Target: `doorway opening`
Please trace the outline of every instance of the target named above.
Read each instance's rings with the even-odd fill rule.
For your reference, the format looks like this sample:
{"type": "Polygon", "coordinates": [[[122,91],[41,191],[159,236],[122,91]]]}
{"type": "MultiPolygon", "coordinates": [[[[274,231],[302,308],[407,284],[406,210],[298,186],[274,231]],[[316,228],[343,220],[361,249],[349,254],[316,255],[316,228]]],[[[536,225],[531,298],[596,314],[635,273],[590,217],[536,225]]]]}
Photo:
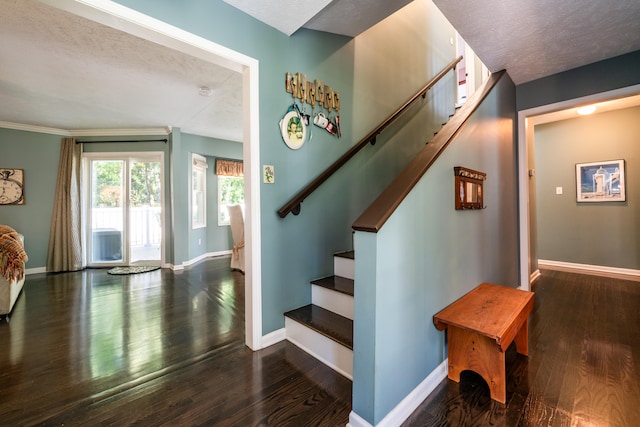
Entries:
{"type": "Polygon", "coordinates": [[[54,2],[47,0],[47,4],[74,14],[179,51],[226,67],[242,73],[243,81],[243,160],[245,164],[245,248],[246,259],[245,282],[245,342],[253,351],[264,347],[262,335],[261,256],[260,184],[261,176],[258,166],[260,157],[259,126],[259,65],[257,60],[198,36],[113,2],[105,2],[101,0],[58,0],[54,2]]]}
{"type": "Polygon", "coordinates": [[[520,278],[520,289],[530,290],[532,284],[540,275],[538,263],[537,242],[537,214],[535,178],[536,174],[535,161],[535,147],[534,128],[536,124],[547,123],[569,118],[579,106],[596,103],[609,102],[612,109],[623,108],[638,104],[640,91],[640,84],[610,91],[603,92],[523,110],[518,111],[518,160],[519,202],[520,278]]]}
{"type": "Polygon", "coordinates": [[[87,260],[89,266],[126,265],[141,264],[163,266],[163,246],[164,226],[163,153],[157,152],[136,154],[126,153],[94,153],[87,155],[85,164],[87,180],[86,203],[87,209],[86,222],[87,260]]]}

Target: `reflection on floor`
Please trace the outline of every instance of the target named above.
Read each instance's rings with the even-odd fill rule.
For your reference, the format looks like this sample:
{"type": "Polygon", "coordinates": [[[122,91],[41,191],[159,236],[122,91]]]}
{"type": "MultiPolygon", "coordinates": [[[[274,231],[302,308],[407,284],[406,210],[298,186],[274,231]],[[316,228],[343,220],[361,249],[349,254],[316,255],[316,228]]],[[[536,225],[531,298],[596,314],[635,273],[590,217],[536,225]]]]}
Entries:
{"type": "Polygon", "coordinates": [[[507,405],[490,400],[488,387],[482,378],[470,372],[458,383],[445,379],[402,426],[579,426],[608,427],[636,426],[640,417],[640,312],[640,287],[638,282],[545,270],[534,286],[535,302],[529,325],[529,357],[516,354],[513,344],[506,353],[507,383],[507,405]]]}
{"type": "Polygon", "coordinates": [[[109,276],[103,268],[70,273],[29,275],[8,323],[0,323],[0,385],[0,424],[5,425],[131,425],[292,425],[346,425],[351,407],[351,383],[290,344],[284,342],[254,353],[244,345],[244,275],[230,270],[228,257],[201,262],[180,273],[163,270],[128,276],[109,276]]]}

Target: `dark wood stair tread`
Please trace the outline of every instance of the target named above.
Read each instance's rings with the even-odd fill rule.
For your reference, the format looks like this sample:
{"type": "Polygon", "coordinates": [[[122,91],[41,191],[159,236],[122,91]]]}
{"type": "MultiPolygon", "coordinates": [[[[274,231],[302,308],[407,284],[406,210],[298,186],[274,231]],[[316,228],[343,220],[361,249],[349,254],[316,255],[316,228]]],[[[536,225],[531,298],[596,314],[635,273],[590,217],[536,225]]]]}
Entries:
{"type": "Polygon", "coordinates": [[[354,251],[345,251],[343,252],[335,253],[334,256],[350,259],[354,259],[355,255],[354,251]]]}
{"type": "Polygon", "coordinates": [[[311,283],[318,286],[348,295],[353,296],[354,294],[354,280],[339,276],[334,275],[323,278],[313,280],[311,283]]]}
{"type": "Polygon", "coordinates": [[[353,321],[321,307],[311,304],[285,313],[285,316],[302,324],[310,328],[332,340],[352,350],[353,350],[353,321]]]}

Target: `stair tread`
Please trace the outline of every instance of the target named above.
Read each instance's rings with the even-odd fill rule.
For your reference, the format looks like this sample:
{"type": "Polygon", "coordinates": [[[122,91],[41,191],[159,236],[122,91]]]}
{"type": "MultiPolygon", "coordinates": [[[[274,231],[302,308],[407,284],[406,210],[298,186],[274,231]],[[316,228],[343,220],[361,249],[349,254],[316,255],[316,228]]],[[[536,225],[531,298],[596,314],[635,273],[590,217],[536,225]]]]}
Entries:
{"type": "Polygon", "coordinates": [[[323,308],[310,304],[285,313],[285,316],[302,324],[346,347],[353,350],[353,321],[323,308]]]}
{"type": "Polygon", "coordinates": [[[345,251],[343,252],[335,253],[334,256],[351,259],[355,259],[355,255],[354,251],[345,251]]]}
{"type": "Polygon", "coordinates": [[[354,280],[347,278],[339,276],[334,275],[310,281],[312,284],[316,285],[348,295],[353,296],[354,294],[354,280]]]}

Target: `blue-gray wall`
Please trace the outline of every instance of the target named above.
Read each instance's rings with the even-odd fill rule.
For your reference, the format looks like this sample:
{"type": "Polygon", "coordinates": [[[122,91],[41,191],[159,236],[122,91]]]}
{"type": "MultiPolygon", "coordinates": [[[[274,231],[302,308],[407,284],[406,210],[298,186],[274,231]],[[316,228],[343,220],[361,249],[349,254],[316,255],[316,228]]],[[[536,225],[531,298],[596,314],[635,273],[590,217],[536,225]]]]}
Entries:
{"type": "MultiPolygon", "coordinates": [[[[217,177],[215,173],[215,158],[242,160],[243,148],[241,143],[187,134],[182,133],[182,162],[186,156],[188,176],[191,176],[191,154],[195,153],[206,157],[208,166],[206,173],[207,191],[207,227],[192,230],[189,224],[188,260],[192,260],[204,254],[221,252],[232,250],[233,242],[229,226],[218,226],[217,216],[218,208],[218,196],[217,192],[218,184],[217,177]]],[[[174,193],[182,192],[188,194],[190,187],[184,189],[174,189],[174,193]]]]}
{"type": "Polygon", "coordinates": [[[433,315],[481,283],[486,282],[513,287],[518,285],[518,246],[517,177],[515,139],[515,85],[505,76],[452,143],[428,171],[377,234],[356,232],[354,355],[353,410],[373,425],[378,423],[446,359],[445,334],[435,329],[432,322],[433,315]],[[486,209],[470,211],[454,211],[454,178],[453,169],[457,165],[485,172],[487,176],[484,186],[486,209]]]}
{"type": "Polygon", "coordinates": [[[635,107],[535,126],[535,135],[538,253],[539,259],[599,266],[633,269],[640,270],[640,185],[640,146],[637,139],[640,134],[640,107],[635,107]],[[577,203],[575,164],[611,160],[624,159],[626,171],[626,202],[592,203],[577,203]],[[563,187],[563,195],[556,195],[556,187],[563,187]]]}
{"type": "MultiPolygon", "coordinates": [[[[229,251],[233,245],[228,226],[218,227],[217,222],[217,179],[214,173],[216,157],[235,159],[242,159],[242,144],[235,142],[180,133],[180,129],[175,128],[168,144],[159,142],[115,143],[87,143],[82,147],[85,153],[106,152],[164,152],[165,200],[165,256],[168,263],[180,264],[208,253],[229,251]],[[203,229],[192,230],[188,221],[190,217],[188,199],[189,188],[190,158],[192,152],[208,156],[209,168],[207,172],[208,190],[208,227],[203,229]],[[187,250],[176,251],[171,227],[174,215],[183,222],[188,233],[178,233],[187,250]],[[203,244],[197,245],[199,238],[203,244]]],[[[25,236],[25,246],[29,258],[27,269],[43,269],[46,265],[50,225],[57,175],[60,145],[63,136],[29,131],[0,128],[0,150],[4,153],[0,161],[0,167],[25,169],[25,192],[26,204],[18,206],[0,206],[0,223],[13,227],[25,236]]],[[[121,137],[109,137],[108,140],[151,139],[167,138],[167,135],[153,136],[129,135],[121,137]]],[[[104,137],[85,137],[81,140],[91,141],[104,140],[104,137]]]]}
{"type": "MultiPolygon", "coordinates": [[[[591,64],[516,86],[517,110],[521,111],[593,95],[640,85],[640,75],[637,71],[640,66],[640,50],[591,64]]],[[[538,222],[536,218],[538,214],[536,189],[534,180],[530,180],[529,187],[529,206],[530,230],[529,261],[530,269],[529,274],[533,274],[538,270],[537,235],[545,230],[537,230],[538,222]]],[[[535,162],[535,144],[531,142],[527,146],[529,163],[526,168],[536,170],[538,166],[535,162]]]]}
{"type": "Polygon", "coordinates": [[[25,181],[25,205],[13,206],[0,206],[0,224],[8,225],[15,229],[25,236],[25,249],[29,258],[25,268],[42,268],[46,266],[50,224],[55,191],[61,141],[62,136],[40,133],[0,128],[0,167],[7,168],[19,168],[24,169],[25,181]]]}
{"type": "Polygon", "coordinates": [[[608,59],[519,85],[516,87],[517,105],[518,111],[555,103],[640,84],[640,50],[631,53],[608,59]]]}
{"type": "MultiPolygon", "coordinates": [[[[430,93],[426,100],[406,117],[403,124],[379,139],[375,146],[369,146],[303,204],[301,215],[279,219],[276,210],[403,102],[455,57],[454,46],[448,42],[455,37],[455,31],[430,1],[416,0],[401,11],[355,39],[302,29],[289,38],[221,1],[119,0],[120,3],[259,60],[260,159],[256,169],[265,164],[275,165],[275,184],[261,184],[262,297],[263,335],[284,327],[284,311],[310,303],[309,280],[332,272],[331,253],[351,247],[351,223],[424,144],[452,110],[455,97],[455,80],[451,74],[430,93]],[[303,72],[312,79],[321,79],[341,93],[341,118],[343,138],[337,139],[321,129],[313,128],[313,137],[299,150],[289,150],[279,136],[278,123],[291,103],[291,96],[284,91],[284,75],[288,72],[303,72]]],[[[515,163],[509,143],[497,151],[493,140],[468,151],[452,149],[463,156],[466,166],[479,169],[497,167],[495,185],[502,191],[487,211],[453,213],[451,194],[440,195],[438,186],[424,188],[445,211],[436,214],[439,226],[437,231],[424,224],[418,226],[419,232],[436,232],[439,240],[444,229],[463,237],[469,235],[475,249],[477,239],[485,239],[492,248],[496,239],[505,241],[497,250],[467,253],[462,243],[452,240],[444,248],[429,238],[408,241],[400,219],[388,228],[403,232],[395,236],[389,231],[382,233],[394,248],[400,238],[410,261],[423,265],[425,260],[415,254],[443,256],[447,270],[456,272],[453,277],[440,277],[443,271],[437,270],[425,276],[415,276],[417,265],[410,266],[408,281],[400,285],[404,296],[416,293],[403,318],[414,318],[424,302],[440,308],[484,279],[509,284],[516,262],[504,263],[503,247],[513,246],[511,228],[517,217],[511,214],[510,200],[515,180],[503,166],[506,158],[515,163]],[[428,288],[421,288],[416,279],[429,278],[428,288]]],[[[424,320],[416,330],[427,332],[429,348],[424,348],[424,337],[417,342],[426,353],[425,361],[409,360],[407,372],[400,374],[387,395],[380,390],[380,383],[373,391],[379,399],[367,401],[362,383],[354,383],[354,402],[368,402],[361,408],[366,419],[380,418],[444,358],[443,338],[430,323],[430,314],[424,314],[424,320]],[[375,405],[375,413],[367,408],[368,403],[375,405]]],[[[188,175],[188,138],[174,130],[170,147],[173,201],[171,250],[175,264],[185,261],[190,254],[189,217],[187,210],[177,208],[187,203],[188,175]]],[[[389,350],[376,355],[378,360],[395,366],[379,366],[375,381],[385,380],[405,360],[389,350]]],[[[509,128],[514,118],[501,106],[481,117],[502,116],[502,127],[509,128]]],[[[398,311],[376,311],[378,325],[390,319],[393,326],[398,311]]],[[[371,333],[390,343],[390,327],[382,326],[371,333]]],[[[435,172],[436,182],[453,177],[453,161],[446,161],[446,177],[435,172]]],[[[381,259],[382,254],[398,259],[379,244],[377,261],[386,268],[392,267],[381,259]]],[[[356,336],[365,328],[375,328],[375,324],[363,323],[356,313],[356,336]]],[[[397,298],[393,299],[381,308],[396,308],[397,298]]],[[[368,360],[355,359],[356,365],[367,366],[368,360]]],[[[407,221],[415,223],[415,213],[408,213],[407,221]]],[[[404,340],[398,343],[404,349],[410,344],[404,340]]],[[[483,120],[472,127],[485,128],[483,120]]],[[[496,122],[490,119],[488,129],[496,122]]],[[[514,257],[518,250],[508,252],[514,257]]]]}
{"type": "MultiPolygon", "coordinates": [[[[263,164],[275,165],[275,184],[262,185],[261,192],[262,258],[262,291],[263,335],[284,327],[283,312],[310,302],[309,280],[321,274],[329,273],[331,268],[330,254],[349,245],[351,237],[348,228],[347,213],[338,212],[337,206],[346,204],[347,194],[335,187],[327,189],[329,200],[316,198],[305,201],[302,215],[281,220],[275,212],[290,197],[332,161],[340,156],[352,142],[352,125],[353,47],[349,38],[304,29],[289,37],[257,21],[220,0],[205,2],[199,1],[179,2],[167,1],[121,0],[120,3],[259,60],[260,72],[260,164],[252,165],[261,170],[263,164]],[[299,150],[293,151],[285,145],[279,133],[278,123],[292,102],[291,95],[285,92],[284,81],[285,72],[302,72],[312,79],[320,79],[341,93],[341,117],[343,125],[343,138],[339,140],[319,128],[313,128],[313,138],[299,150]]],[[[175,248],[176,254],[188,253],[188,242],[184,242],[184,249],[175,248]]],[[[186,224],[176,223],[175,234],[180,232],[186,224]]],[[[175,245],[182,244],[176,234],[175,245]]]]}
{"type": "Polygon", "coordinates": [[[415,2],[420,13],[407,14],[399,21],[385,21],[380,31],[370,31],[355,39],[302,29],[289,37],[257,21],[220,0],[205,2],[185,2],[134,0],[118,0],[123,4],[259,60],[260,72],[260,164],[252,166],[259,168],[266,164],[275,166],[275,184],[261,186],[262,264],[262,290],[263,336],[284,326],[283,312],[310,303],[309,280],[332,273],[331,253],[351,248],[351,223],[422,145],[453,108],[454,90],[453,78],[449,78],[429,96],[437,100],[405,119],[410,125],[394,137],[381,138],[374,148],[369,146],[346,168],[330,179],[319,192],[304,201],[301,215],[280,219],[275,213],[287,200],[355,143],[455,57],[455,50],[448,40],[456,34],[450,25],[430,2],[415,2]],[[321,79],[341,94],[341,118],[343,137],[339,139],[316,127],[312,127],[313,138],[298,150],[291,150],[283,142],[278,129],[278,123],[291,103],[291,97],[284,89],[285,72],[302,72],[312,79],[321,79]]]}

